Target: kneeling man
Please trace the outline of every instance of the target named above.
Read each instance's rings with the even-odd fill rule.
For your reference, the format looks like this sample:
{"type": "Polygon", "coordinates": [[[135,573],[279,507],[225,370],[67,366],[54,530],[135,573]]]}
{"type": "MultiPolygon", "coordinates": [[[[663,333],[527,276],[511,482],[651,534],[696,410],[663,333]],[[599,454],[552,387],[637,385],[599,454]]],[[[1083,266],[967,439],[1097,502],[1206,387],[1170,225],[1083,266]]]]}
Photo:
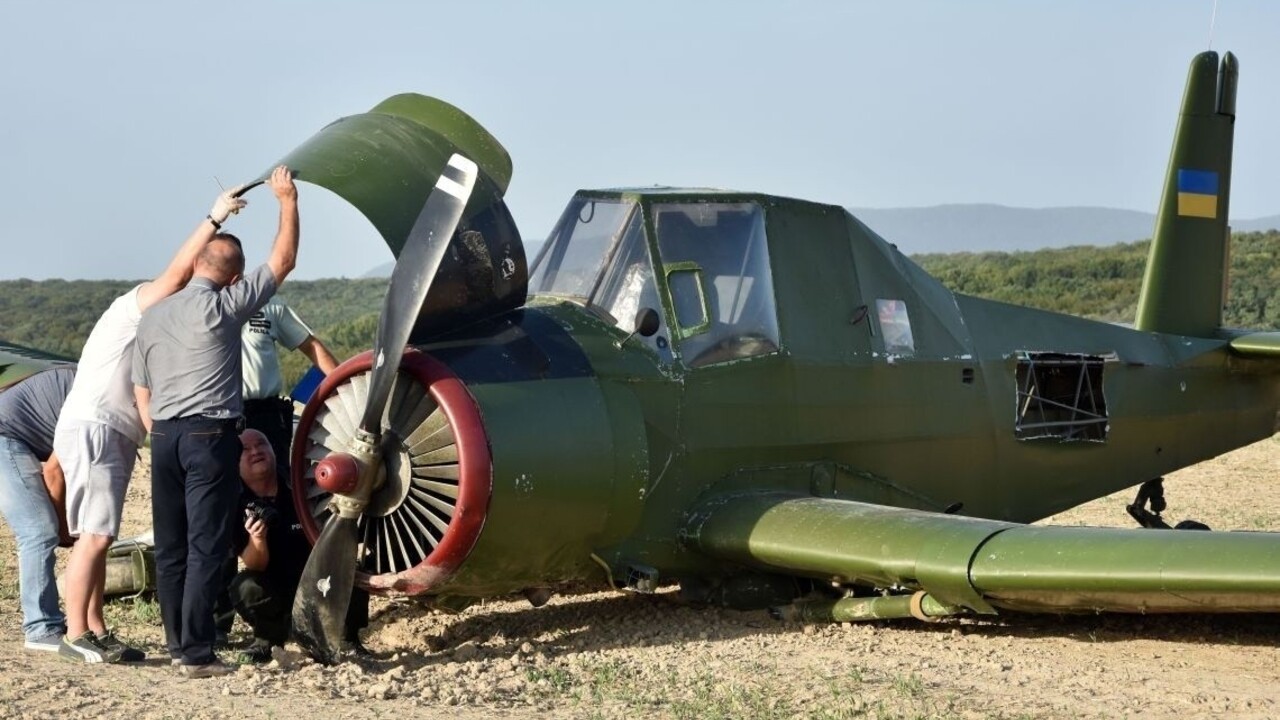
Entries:
{"type": "MultiPolygon", "coordinates": [[[[235,533],[235,550],[244,567],[230,582],[229,594],[235,609],[253,630],[254,640],[246,654],[246,659],[253,662],[270,661],[272,646],[283,645],[288,636],[294,596],[311,549],[294,510],[291,494],[280,481],[272,447],[264,434],[256,430],[246,430],[239,436],[243,447],[239,468],[243,485],[239,506],[243,524],[235,533]]],[[[347,616],[345,639],[359,650],[358,630],[368,624],[368,594],[356,588],[347,616]]]]}

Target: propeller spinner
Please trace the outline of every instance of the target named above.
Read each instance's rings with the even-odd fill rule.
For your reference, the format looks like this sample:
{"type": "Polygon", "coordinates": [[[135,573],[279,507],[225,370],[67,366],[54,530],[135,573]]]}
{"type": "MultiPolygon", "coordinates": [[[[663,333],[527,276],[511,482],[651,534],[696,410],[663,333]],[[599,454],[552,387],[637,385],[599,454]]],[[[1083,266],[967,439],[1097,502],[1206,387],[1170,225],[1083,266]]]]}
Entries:
{"type": "Polygon", "coordinates": [[[294,602],[292,616],[295,638],[318,662],[334,663],[341,648],[342,631],[355,580],[358,542],[357,524],[378,484],[383,460],[381,424],[394,378],[409,337],[472,192],[478,172],[477,164],[459,154],[453,154],[411,229],[392,274],[375,338],[370,385],[362,419],[346,453],[333,453],[317,464],[316,480],[323,489],[333,493],[331,501],[332,517],[322,530],[305,567],[294,602]]]}

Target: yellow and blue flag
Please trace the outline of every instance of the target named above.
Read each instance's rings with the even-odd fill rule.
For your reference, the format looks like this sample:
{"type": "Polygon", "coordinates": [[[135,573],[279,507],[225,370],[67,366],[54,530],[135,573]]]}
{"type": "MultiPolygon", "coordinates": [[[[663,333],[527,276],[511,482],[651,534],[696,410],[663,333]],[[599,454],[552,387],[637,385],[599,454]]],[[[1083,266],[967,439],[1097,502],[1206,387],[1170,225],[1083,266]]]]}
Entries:
{"type": "Polygon", "coordinates": [[[1217,172],[1200,170],[1177,169],[1177,188],[1178,194],[1177,215],[1182,216],[1216,219],[1217,208],[1219,177],[1217,172]]]}

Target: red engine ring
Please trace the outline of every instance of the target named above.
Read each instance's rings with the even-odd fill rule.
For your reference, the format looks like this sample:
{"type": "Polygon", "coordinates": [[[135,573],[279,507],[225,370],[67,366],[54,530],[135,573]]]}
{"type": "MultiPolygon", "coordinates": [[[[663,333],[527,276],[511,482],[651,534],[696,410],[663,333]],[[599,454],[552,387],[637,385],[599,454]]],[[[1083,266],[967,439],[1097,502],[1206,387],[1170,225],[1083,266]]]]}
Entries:
{"type": "MultiPolygon", "coordinates": [[[[485,521],[492,488],[492,464],[488,440],[477,404],[462,381],[446,365],[410,347],[401,358],[400,369],[414,376],[443,411],[451,426],[458,451],[459,473],[459,492],[453,515],[439,544],[420,563],[402,572],[374,575],[358,570],[356,581],[361,587],[376,592],[392,591],[411,595],[424,593],[448,579],[467,557],[477,542],[485,521]]],[[[373,351],[367,351],[345,361],[324,379],[302,412],[291,454],[291,472],[294,507],[307,540],[314,546],[320,532],[307,499],[307,491],[313,482],[305,477],[308,464],[306,456],[307,438],[320,408],[337,387],[353,376],[371,370],[373,351]]]]}

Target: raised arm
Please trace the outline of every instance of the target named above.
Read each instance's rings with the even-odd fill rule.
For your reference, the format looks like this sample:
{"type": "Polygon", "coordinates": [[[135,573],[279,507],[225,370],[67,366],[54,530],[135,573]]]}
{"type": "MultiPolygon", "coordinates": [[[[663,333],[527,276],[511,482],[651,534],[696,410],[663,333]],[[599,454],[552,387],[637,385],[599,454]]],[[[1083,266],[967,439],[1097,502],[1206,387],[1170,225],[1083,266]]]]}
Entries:
{"type": "Polygon", "coordinates": [[[238,186],[225,191],[218,196],[209,214],[199,224],[175,254],[167,268],[157,277],[140,288],[138,295],[139,310],[144,311],[155,303],[182,288],[192,276],[195,262],[205,246],[213,237],[230,215],[237,212],[247,204],[243,198],[233,197],[243,186],[238,186]]]}
{"type": "Polygon", "coordinates": [[[275,168],[268,183],[280,204],[279,228],[267,263],[273,274],[278,288],[295,266],[299,240],[299,219],[297,203],[297,191],[288,167],[282,165],[275,168]]]}

